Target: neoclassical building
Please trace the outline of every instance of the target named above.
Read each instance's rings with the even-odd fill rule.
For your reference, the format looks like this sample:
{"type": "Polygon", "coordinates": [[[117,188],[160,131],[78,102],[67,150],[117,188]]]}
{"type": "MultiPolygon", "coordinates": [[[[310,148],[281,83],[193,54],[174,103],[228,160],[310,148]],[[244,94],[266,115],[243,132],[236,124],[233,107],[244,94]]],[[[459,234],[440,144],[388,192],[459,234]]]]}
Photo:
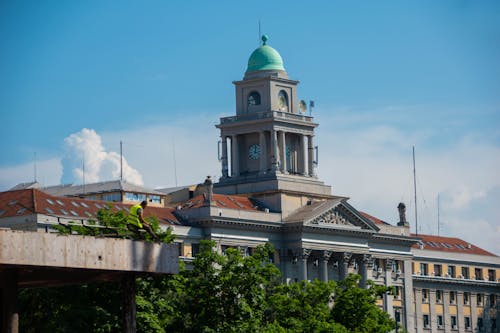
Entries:
{"type": "MultiPolygon", "coordinates": [[[[285,281],[314,280],[338,280],[350,273],[361,274],[363,287],[369,279],[377,284],[395,287],[395,295],[386,294],[377,303],[410,332],[499,332],[498,318],[500,286],[500,258],[465,241],[454,238],[411,234],[403,203],[398,206],[395,223],[384,222],[351,206],[347,198],[332,194],[331,187],[320,180],[315,171],[317,159],[314,137],[317,124],[311,116],[306,115],[306,104],[297,98],[298,81],[289,78],[279,53],[267,44],[267,38],[263,37],[263,44],[252,53],[242,80],[234,82],[236,102],[235,116],[221,118],[217,127],[220,131],[219,156],[222,174],[215,184],[209,177],[200,185],[172,190],[164,189],[162,200],[168,207],[156,207],[145,210],[159,217],[164,226],[173,228],[179,247],[179,257],[188,263],[196,254],[201,239],[214,240],[221,252],[230,247],[236,247],[248,255],[257,246],[270,242],[276,249],[272,262],[280,268],[285,281]]],[[[82,223],[93,218],[102,202],[79,198],[73,193],[71,198],[55,196],[38,189],[29,188],[0,193],[0,227],[49,232],[52,223],[82,223]]],[[[122,200],[112,204],[116,210],[127,210],[130,205],[122,200]]],[[[136,193],[150,192],[134,189],[136,193]]]]}

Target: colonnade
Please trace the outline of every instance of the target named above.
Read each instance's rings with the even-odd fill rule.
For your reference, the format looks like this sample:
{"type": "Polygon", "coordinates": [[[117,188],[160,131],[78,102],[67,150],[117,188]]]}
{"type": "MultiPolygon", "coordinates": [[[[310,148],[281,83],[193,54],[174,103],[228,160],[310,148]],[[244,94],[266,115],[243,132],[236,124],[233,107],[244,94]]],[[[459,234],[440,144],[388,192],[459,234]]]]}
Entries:
{"type": "MultiPolygon", "coordinates": [[[[263,174],[269,172],[287,174],[299,174],[305,176],[315,177],[314,160],[314,150],[313,135],[307,135],[277,130],[263,131],[258,132],[259,136],[260,156],[259,173],[263,174]]],[[[225,135],[223,133],[221,142],[222,146],[221,153],[222,177],[238,177],[243,171],[240,162],[241,144],[239,144],[241,134],[225,135]],[[231,161],[231,169],[229,169],[229,158],[231,161]]]]}

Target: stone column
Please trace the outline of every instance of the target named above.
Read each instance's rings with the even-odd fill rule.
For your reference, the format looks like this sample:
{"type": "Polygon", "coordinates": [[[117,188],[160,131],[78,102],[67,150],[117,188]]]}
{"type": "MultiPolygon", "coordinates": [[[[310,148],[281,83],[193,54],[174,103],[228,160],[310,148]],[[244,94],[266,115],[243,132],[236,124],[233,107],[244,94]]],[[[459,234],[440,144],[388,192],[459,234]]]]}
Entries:
{"type": "Polygon", "coordinates": [[[1,286],[2,302],[2,332],[11,333],[18,333],[19,329],[19,319],[18,296],[18,275],[17,270],[8,270],[3,273],[3,285],[1,286]]]}
{"type": "Polygon", "coordinates": [[[222,166],[222,176],[226,178],[228,177],[228,163],[227,144],[227,138],[224,134],[224,136],[222,136],[222,154],[221,158],[222,166]]]}
{"type": "Polygon", "coordinates": [[[477,326],[477,295],[475,292],[471,292],[470,295],[470,304],[471,316],[470,314],[471,320],[471,326],[474,330],[477,326]]]}
{"type": "MultiPolygon", "coordinates": [[[[392,267],[394,259],[386,259],[385,262],[385,286],[392,286],[392,267]]],[[[384,310],[392,317],[390,318],[394,318],[393,303],[393,295],[386,293],[385,292],[384,297],[384,310]]]]}
{"type": "MultiPolygon", "coordinates": [[[[422,290],[419,288],[415,288],[415,298],[416,328],[416,332],[419,333],[423,332],[423,319],[421,307],[422,301],[422,290]]],[[[411,331],[411,328],[409,328],[409,331],[411,331]]]]}
{"type": "Polygon", "coordinates": [[[366,289],[367,285],[367,281],[372,279],[373,263],[373,259],[371,255],[369,254],[363,254],[360,261],[360,274],[362,278],[361,281],[361,287],[366,289]]]}
{"type": "Polygon", "coordinates": [[[314,136],[311,135],[307,136],[308,140],[308,172],[309,176],[313,177],[315,176],[314,169],[314,162],[313,164],[314,158],[314,152],[313,137],[314,136]]]}
{"type": "Polygon", "coordinates": [[[231,140],[232,156],[232,176],[234,177],[238,177],[240,173],[239,168],[239,151],[237,135],[233,135],[231,140]]]}
{"type": "Polygon", "coordinates": [[[280,160],[278,146],[277,130],[272,129],[270,133],[271,137],[270,136],[271,145],[270,149],[271,149],[271,169],[274,173],[275,172],[279,170],[280,160]]]}
{"type": "Polygon", "coordinates": [[[443,316],[444,332],[447,333],[451,332],[451,323],[450,312],[449,307],[450,309],[450,300],[449,291],[447,290],[443,290],[443,316]]]}
{"type": "Polygon", "coordinates": [[[300,173],[304,176],[308,174],[308,165],[307,161],[308,153],[308,148],[306,140],[308,138],[304,135],[301,135],[300,144],[301,142],[301,164],[302,162],[301,169],[300,173]]]}
{"type": "Polygon", "coordinates": [[[409,258],[408,260],[404,260],[403,267],[404,281],[403,286],[404,292],[403,290],[404,296],[404,318],[405,326],[408,332],[413,332],[415,328],[415,307],[413,303],[413,290],[412,267],[412,262],[409,258]]]}
{"type": "Polygon", "coordinates": [[[260,160],[260,173],[263,174],[267,173],[267,147],[266,142],[265,131],[260,131],[262,132],[259,132],[260,145],[261,149],[260,160]]]}
{"type": "Polygon", "coordinates": [[[320,254],[322,254],[321,259],[321,273],[322,281],[326,282],[327,281],[329,280],[328,273],[328,262],[333,253],[334,252],[325,250],[320,254]]]}
{"type": "Polygon", "coordinates": [[[483,328],[487,333],[491,328],[490,310],[491,306],[490,299],[490,295],[485,293],[484,295],[483,293],[483,307],[484,311],[483,318],[483,328]]]}
{"type": "Polygon", "coordinates": [[[308,278],[307,269],[308,263],[308,259],[311,253],[311,250],[309,249],[303,249],[305,248],[301,249],[300,257],[301,263],[301,280],[307,280],[308,278]]]}
{"type": "Polygon", "coordinates": [[[429,293],[429,307],[430,311],[429,315],[430,321],[431,332],[435,332],[437,329],[437,324],[436,303],[436,290],[430,288],[429,293]]]}
{"type": "Polygon", "coordinates": [[[465,330],[465,324],[463,311],[464,299],[464,295],[463,291],[457,291],[457,295],[456,299],[457,305],[457,323],[459,330],[465,330]]]}
{"type": "Polygon", "coordinates": [[[287,163],[286,144],[286,136],[284,131],[280,131],[279,133],[280,149],[280,156],[281,168],[282,173],[288,173],[287,170],[287,163]]]}
{"type": "Polygon", "coordinates": [[[339,275],[340,279],[344,279],[346,278],[348,274],[349,264],[352,257],[352,253],[346,252],[342,253],[341,252],[341,257],[339,263],[339,275]]]}

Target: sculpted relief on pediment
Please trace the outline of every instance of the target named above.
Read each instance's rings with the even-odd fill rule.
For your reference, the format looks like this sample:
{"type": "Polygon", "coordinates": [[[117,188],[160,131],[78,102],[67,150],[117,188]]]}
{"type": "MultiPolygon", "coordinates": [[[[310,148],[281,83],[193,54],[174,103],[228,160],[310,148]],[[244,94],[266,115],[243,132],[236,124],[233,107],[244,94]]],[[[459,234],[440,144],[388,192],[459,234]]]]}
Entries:
{"type": "Polygon", "coordinates": [[[335,208],[333,208],[321,214],[310,221],[311,224],[326,225],[324,224],[333,225],[352,225],[341,213],[335,210],[335,208]]]}

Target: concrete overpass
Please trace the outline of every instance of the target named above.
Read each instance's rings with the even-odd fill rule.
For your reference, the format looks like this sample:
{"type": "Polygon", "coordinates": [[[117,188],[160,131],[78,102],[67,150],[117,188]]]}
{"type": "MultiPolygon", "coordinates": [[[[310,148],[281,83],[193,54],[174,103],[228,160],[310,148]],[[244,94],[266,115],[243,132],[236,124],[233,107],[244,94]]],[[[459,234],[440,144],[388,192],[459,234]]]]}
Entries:
{"type": "Polygon", "coordinates": [[[124,239],[108,238],[74,235],[63,235],[55,233],[16,231],[8,229],[0,229],[0,282],[2,302],[2,332],[17,333],[19,317],[17,302],[18,289],[34,287],[49,287],[74,284],[84,284],[92,282],[111,281],[121,282],[123,290],[123,306],[124,310],[123,323],[124,332],[135,332],[135,276],[149,274],[177,274],[179,269],[179,253],[176,245],[170,244],[156,244],[124,239]]]}

